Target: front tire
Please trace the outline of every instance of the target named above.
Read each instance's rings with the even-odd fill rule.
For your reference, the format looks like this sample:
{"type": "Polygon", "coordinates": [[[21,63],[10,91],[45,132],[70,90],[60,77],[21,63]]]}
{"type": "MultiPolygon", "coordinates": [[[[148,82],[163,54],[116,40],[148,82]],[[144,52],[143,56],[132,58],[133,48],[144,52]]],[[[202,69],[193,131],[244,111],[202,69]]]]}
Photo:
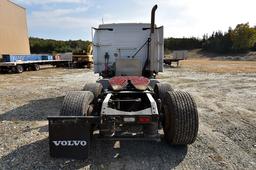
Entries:
{"type": "Polygon", "coordinates": [[[196,139],[198,131],[199,122],[198,117],[198,113],[196,104],[194,100],[190,94],[186,92],[176,91],[170,91],[165,94],[164,107],[164,116],[163,125],[164,133],[165,137],[168,142],[168,143],[176,145],[183,145],[192,144],[196,139]]]}

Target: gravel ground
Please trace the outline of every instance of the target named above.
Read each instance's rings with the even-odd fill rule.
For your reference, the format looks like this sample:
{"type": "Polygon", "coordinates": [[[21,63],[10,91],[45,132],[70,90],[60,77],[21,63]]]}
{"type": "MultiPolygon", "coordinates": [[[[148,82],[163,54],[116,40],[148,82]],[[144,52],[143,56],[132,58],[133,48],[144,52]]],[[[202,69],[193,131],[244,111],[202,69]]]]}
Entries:
{"type": "Polygon", "coordinates": [[[158,143],[157,142],[127,141],[120,143],[120,148],[113,149],[114,142],[94,140],[90,157],[87,161],[79,161],[63,159],[54,159],[49,156],[48,141],[47,137],[48,133],[46,117],[50,115],[57,115],[60,109],[63,98],[67,91],[80,90],[85,83],[94,81],[98,78],[90,70],[72,69],[44,69],[38,72],[26,72],[22,74],[0,74],[0,169],[256,169],[256,72],[252,73],[213,73],[196,71],[190,68],[183,67],[179,68],[166,68],[165,72],[158,75],[161,81],[169,82],[173,88],[190,92],[194,97],[198,105],[200,120],[200,125],[198,137],[195,143],[186,147],[170,146],[163,141],[158,143]]]}

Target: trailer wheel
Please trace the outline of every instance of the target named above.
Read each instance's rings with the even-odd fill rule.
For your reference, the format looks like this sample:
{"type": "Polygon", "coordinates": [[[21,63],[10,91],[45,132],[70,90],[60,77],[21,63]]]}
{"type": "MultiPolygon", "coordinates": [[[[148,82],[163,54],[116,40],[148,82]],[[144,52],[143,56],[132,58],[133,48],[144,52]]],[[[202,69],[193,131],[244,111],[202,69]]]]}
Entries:
{"type": "Polygon", "coordinates": [[[40,69],[40,65],[36,64],[35,63],[32,67],[33,71],[39,71],[40,69]]]}
{"type": "Polygon", "coordinates": [[[0,68],[0,72],[1,74],[8,73],[8,69],[4,68],[0,68]]]}
{"type": "Polygon", "coordinates": [[[88,115],[88,111],[90,110],[90,104],[93,100],[94,97],[92,92],[86,91],[72,91],[74,92],[70,92],[65,96],[60,113],[60,116],[84,116],[88,115]]]}
{"type": "Polygon", "coordinates": [[[97,98],[101,93],[103,89],[103,86],[99,83],[88,83],[84,85],[83,90],[84,91],[89,91],[93,93],[94,94],[94,98],[97,98]]]}
{"type": "Polygon", "coordinates": [[[157,83],[154,88],[154,92],[155,92],[157,98],[162,100],[163,102],[164,97],[166,92],[171,91],[173,91],[173,89],[170,84],[166,83],[157,83]]]}
{"type": "Polygon", "coordinates": [[[198,131],[199,122],[198,121],[198,113],[196,104],[194,100],[190,94],[186,92],[176,91],[170,91],[165,94],[164,107],[164,119],[162,123],[163,123],[164,134],[167,141],[171,144],[181,145],[185,145],[193,143],[195,141],[198,131]]]}
{"type": "Polygon", "coordinates": [[[16,73],[22,73],[24,70],[23,66],[21,65],[17,65],[15,69],[16,73]]]}

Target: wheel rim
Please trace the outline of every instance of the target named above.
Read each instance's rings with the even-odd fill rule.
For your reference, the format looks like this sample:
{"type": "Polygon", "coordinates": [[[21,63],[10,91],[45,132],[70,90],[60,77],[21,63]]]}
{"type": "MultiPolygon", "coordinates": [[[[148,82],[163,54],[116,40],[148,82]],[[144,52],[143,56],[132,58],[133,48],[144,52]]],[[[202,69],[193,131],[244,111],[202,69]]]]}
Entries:
{"type": "Polygon", "coordinates": [[[18,73],[22,73],[23,71],[23,67],[19,65],[16,67],[18,73]]]}

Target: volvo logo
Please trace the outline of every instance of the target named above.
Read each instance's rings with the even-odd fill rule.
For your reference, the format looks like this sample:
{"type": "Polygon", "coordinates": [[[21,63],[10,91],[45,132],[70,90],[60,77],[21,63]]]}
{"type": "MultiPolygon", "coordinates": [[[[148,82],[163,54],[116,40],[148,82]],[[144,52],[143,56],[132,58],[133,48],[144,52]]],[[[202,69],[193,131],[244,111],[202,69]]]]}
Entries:
{"type": "Polygon", "coordinates": [[[83,140],[66,140],[68,141],[61,140],[63,141],[51,141],[53,142],[55,146],[86,146],[87,144],[87,142],[83,140]]]}

